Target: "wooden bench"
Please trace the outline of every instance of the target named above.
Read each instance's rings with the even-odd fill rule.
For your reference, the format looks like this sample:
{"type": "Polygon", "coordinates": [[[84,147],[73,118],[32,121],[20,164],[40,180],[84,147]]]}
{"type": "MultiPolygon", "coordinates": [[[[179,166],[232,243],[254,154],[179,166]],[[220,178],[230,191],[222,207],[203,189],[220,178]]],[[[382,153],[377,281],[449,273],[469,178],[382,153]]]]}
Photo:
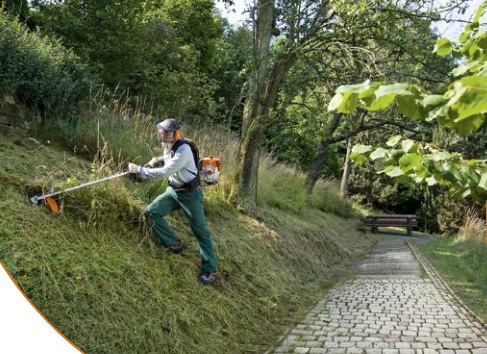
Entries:
{"type": "Polygon", "coordinates": [[[379,227],[407,227],[407,235],[412,235],[412,228],[417,225],[417,219],[416,215],[375,215],[373,216],[367,216],[365,223],[366,226],[370,226],[373,233],[377,232],[379,227]]]}

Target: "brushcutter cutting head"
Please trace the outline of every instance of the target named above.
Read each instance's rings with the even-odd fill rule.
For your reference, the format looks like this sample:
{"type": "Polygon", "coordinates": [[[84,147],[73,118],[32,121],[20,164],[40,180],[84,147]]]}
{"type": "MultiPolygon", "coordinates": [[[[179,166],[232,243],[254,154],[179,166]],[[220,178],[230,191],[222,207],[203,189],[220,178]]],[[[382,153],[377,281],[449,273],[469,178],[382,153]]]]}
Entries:
{"type": "Polygon", "coordinates": [[[42,201],[47,206],[52,213],[56,214],[60,214],[62,212],[61,211],[57,202],[54,198],[50,196],[46,197],[40,196],[34,196],[30,198],[30,201],[34,203],[39,205],[42,201]]]}
{"type": "Polygon", "coordinates": [[[44,200],[45,203],[51,211],[52,213],[56,214],[60,214],[61,212],[61,211],[57,202],[53,197],[46,197],[44,200]]]}

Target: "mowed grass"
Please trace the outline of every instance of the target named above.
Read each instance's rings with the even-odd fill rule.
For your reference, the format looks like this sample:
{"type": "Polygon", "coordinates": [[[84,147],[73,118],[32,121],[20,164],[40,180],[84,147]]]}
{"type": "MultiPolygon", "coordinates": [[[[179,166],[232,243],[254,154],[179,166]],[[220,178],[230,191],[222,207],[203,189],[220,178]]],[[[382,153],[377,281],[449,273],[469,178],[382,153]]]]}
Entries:
{"type": "Polygon", "coordinates": [[[461,236],[442,238],[436,240],[426,245],[422,246],[422,251],[458,296],[480,317],[487,323],[487,245],[483,241],[483,235],[471,236],[461,236]]]}
{"type": "Polygon", "coordinates": [[[298,208],[286,207],[289,200],[280,203],[280,209],[270,200],[261,201],[259,219],[239,213],[224,198],[228,182],[206,192],[206,206],[209,225],[214,237],[218,257],[220,278],[215,287],[204,287],[195,280],[200,264],[197,244],[182,214],[178,213],[168,219],[187,247],[183,255],[171,255],[161,250],[145,230],[142,215],[144,206],[165,187],[162,181],[135,183],[128,179],[116,180],[66,195],[59,201],[65,210],[61,216],[54,216],[43,206],[32,205],[26,195],[43,188],[73,185],[115,172],[99,159],[92,162],[78,158],[62,148],[48,145],[44,139],[41,146],[22,131],[12,131],[0,140],[0,215],[0,258],[30,298],[60,330],[83,350],[89,353],[261,353],[272,346],[285,329],[322,295],[323,291],[340,276],[345,276],[348,265],[368,249],[372,242],[365,234],[358,232],[355,219],[344,219],[311,206],[298,208]]]}

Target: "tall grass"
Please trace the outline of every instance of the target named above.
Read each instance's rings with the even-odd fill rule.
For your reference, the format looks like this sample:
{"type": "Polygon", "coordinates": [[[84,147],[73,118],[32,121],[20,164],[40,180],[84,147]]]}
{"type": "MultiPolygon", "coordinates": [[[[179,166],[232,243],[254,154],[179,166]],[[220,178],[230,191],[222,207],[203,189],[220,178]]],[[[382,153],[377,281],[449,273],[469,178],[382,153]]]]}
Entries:
{"type": "Polygon", "coordinates": [[[460,229],[457,237],[455,242],[460,242],[471,248],[476,248],[480,247],[485,242],[486,224],[485,220],[479,218],[479,211],[475,208],[469,208],[467,211],[466,218],[464,224],[460,229]]]}
{"type": "MultiPolygon", "coordinates": [[[[143,164],[148,161],[151,157],[163,153],[154,130],[155,123],[168,117],[155,116],[153,112],[147,110],[147,106],[143,100],[123,94],[116,96],[108,96],[103,92],[99,92],[89,101],[93,102],[77,116],[62,120],[53,120],[43,125],[34,128],[36,135],[49,139],[54,139],[78,153],[92,158],[102,150],[110,155],[110,159],[118,169],[123,169],[128,161],[143,164]]],[[[305,174],[285,164],[279,162],[271,154],[265,153],[261,157],[259,173],[258,205],[279,208],[299,213],[308,208],[315,208],[344,217],[353,215],[351,204],[339,197],[336,185],[333,181],[319,180],[311,196],[306,193],[305,182],[306,178],[305,174]]],[[[199,148],[201,156],[216,156],[220,158],[223,166],[222,173],[217,186],[207,188],[206,193],[210,199],[222,201],[227,199],[234,185],[234,176],[237,165],[238,138],[226,128],[216,126],[211,123],[203,125],[183,120],[183,134],[193,140],[199,148]]],[[[160,189],[155,190],[151,187],[151,196],[160,189]]]]}

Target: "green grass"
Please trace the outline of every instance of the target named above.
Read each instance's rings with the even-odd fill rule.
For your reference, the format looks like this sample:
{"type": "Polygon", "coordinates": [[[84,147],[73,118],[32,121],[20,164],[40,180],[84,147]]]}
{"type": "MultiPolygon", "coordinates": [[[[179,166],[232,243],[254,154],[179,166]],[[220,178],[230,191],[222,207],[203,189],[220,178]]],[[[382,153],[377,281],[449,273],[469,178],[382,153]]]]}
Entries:
{"type": "MultiPolygon", "coordinates": [[[[324,290],[346,272],[347,267],[370,247],[372,239],[357,230],[357,221],[324,212],[312,205],[293,208],[289,200],[275,204],[270,200],[279,200],[279,194],[261,202],[259,220],[237,212],[225,197],[230,187],[230,180],[223,179],[219,186],[205,191],[209,226],[214,236],[219,265],[220,278],[215,287],[203,287],[195,279],[200,263],[196,242],[183,216],[177,213],[168,219],[188,247],[182,256],[168,254],[159,249],[152,238],[145,232],[141,216],[144,206],[165,187],[163,182],[153,181],[140,184],[126,179],[116,180],[66,195],[61,202],[65,212],[60,216],[51,215],[43,206],[32,205],[26,197],[31,192],[43,188],[72,185],[112,173],[114,164],[103,153],[92,162],[77,157],[62,148],[49,145],[45,135],[40,135],[42,146],[29,139],[24,131],[12,130],[0,140],[0,194],[0,259],[32,300],[62,332],[88,353],[262,353],[312,304],[321,296],[324,290]]],[[[210,139],[212,135],[199,135],[201,139],[210,139]]],[[[232,166],[230,159],[225,167],[232,166]]]]}
{"type": "Polygon", "coordinates": [[[447,237],[438,239],[422,247],[421,250],[443,277],[458,296],[462,298],[466,304],[487,323],[487,245],[481,242],[480,239],[456,237],[447,237]]]}

